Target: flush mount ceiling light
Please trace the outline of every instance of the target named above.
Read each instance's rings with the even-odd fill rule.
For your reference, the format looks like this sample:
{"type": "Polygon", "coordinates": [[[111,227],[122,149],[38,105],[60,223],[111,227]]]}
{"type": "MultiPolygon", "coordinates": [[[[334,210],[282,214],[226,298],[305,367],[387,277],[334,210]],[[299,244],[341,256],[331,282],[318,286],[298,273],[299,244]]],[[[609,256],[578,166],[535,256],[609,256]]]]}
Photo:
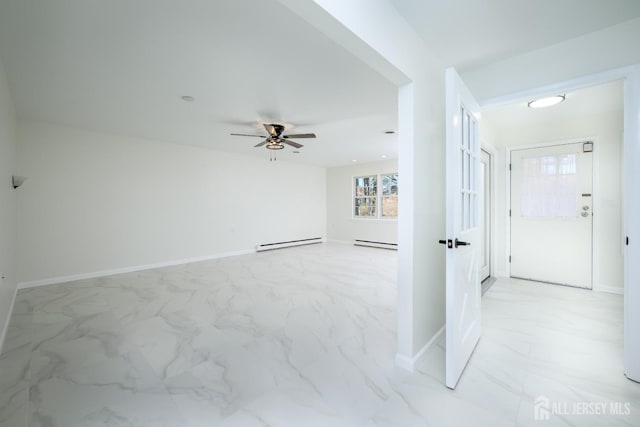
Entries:
{"type": "Polygon", "coordinates": [[[186,102],[191,102],[195,101],[195,98],[193,96],[185,95],[180,97],[182,98],[181,99],[186,102]]]}
{"type": "Polygon", "coordinates": [[[567,95],[562,95],[556,95],[548,97],[532,100],[527,103],[530,108],[543,108],[555,105],[560,103],[564,101],[567,95]]]}

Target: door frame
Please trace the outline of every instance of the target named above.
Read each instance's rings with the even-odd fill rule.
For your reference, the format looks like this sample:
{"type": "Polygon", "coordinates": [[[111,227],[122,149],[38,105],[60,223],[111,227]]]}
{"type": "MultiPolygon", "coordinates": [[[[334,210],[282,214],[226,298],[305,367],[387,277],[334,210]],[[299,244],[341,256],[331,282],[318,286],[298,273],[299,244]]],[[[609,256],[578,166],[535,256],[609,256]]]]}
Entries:
{"type": "MultiPolygon", "coordinates": [[[[624,81],[624,105],[623,152],[621,167],[623,173],[622,210],[623,222],[622,237],[631,235],[635,240],[640,234],[640,221],[636,215],[640,210],[640,202],[636,197],[640,191],[629,189],[627,185],[640,177],[640,170],[631,167],[631,162],[640,159],[640,99],[640,63],[628,66],[579,77],[506,95],[488,99],[481,103],[481,107],[486,108],[527,101],[537,97],[550,95],[620,80],[624,81]],[[637,157],[629,158],[628,153],[637,157]]],[[[640,382],[640,364],[638,357],[640,353],[640,284],[640,264],[630,262],[630,258],[640,253],[637,243],[632,242],[624,248],[623,254],[624,310],[624,371],[627,378],[640,382]]]]}
{"type": "MultiPolygon", "coordinates": [[[[507,276],[511,278],[511,263],[509,259],[511,255],[511,216],[508,214],[511,209],[511,170],[510,168],[512,152],[522,150],[567,145],[590,141],[593,141],[592,164],[592,207],[600,206],[600,197],[595,185],[598,181],[600,177],[599,172],[599,146],[597,137],[588,137],[575,138],[516,146],[506,148],[505,168],[506,180],[506,191],[505,196],[506,210],[505,214],[506,218],[506,256],[507,276]]],[[[591,288],[584,288],[595,291],[603,291],[601,287],[595,282],[596,272],[600,272],[596,262],[596,254],[599,254],[595,238],[598,221],[592,221],[591,236],[592,245],[591,258],[591,288]]]]}
{"type": "Polygon", "coordinates": [[[498,178],[498,173],[497,162],[498,152],[494,146],[481,140],[480,142],[481,150],[483,150],[489,154],[491,159],[490,170],[491,181],[489,190],[491,194],[491,200],[490,211],[491,219],[490,223],[491,225],[490,236],[491,240],[490,245],[490,252],[491,256],[490,261],[490,277],[497,277],[498,275],[497,271],[498,257],[496,249],[496,237],[497,221],[496,217],[497,211],[497,199],[496,194],[498,178]]]}
{"type": "MultiPolygon", "coordinates": [[[[633,91],[629,87],[628,80],[633,78],[640,73],[640,65],[633,65],[579,77],[573,79],[531,89],[481,101],[481,109],[503,106],[520,102],[527,102],[532,99],[618,81],[623,81],[623,112],[625,119],[623,131],[621,169],[625,174],[632,173],[624,169],[624,155],[625,147],[634,144],[634,136],[627,132],[628,126],[631,130],[636,126],[640,126],[640,120],[636,119],[637,123],[627,123],[627,117],[637,117],[640,113],[640,108],[633,102],[633,91]],[[630,114],[633,109],[636,114],[630,114]]],[[[509,262],[511,233],[508,206],[510,206],[510,189],[509,162],[511,149],[507,149],[505,161],[506,192],[505,197],[506,237],[504,258],[506,265],[506,277],[511,277],[511,266],[509,262]]],[[[597,142],[595,136],[587,139],[594,140],[594,149],[593,180],[597,183],[596,174],[599,180],[599,162],[597,158],[597,142]]],[[[627,205],[625,201],[625,191],[622,191],[622,214],[623,228],[622,233],[626,232],[627,205]]],[[[592,281],[592,290],[613,293],[611,288],[602,286],[592,281]]],[[[596,276],[595,258],[599,253],[594,242],[592,266],[592,275],[596,276]]],[[[627,282],[628,263],[625,257],[623,268],[623,282],[627,282]]],[[[586,138],[567,139],[565,143],[578,142],[586,138]]],[[[523,146],[517,148],[536,148],[536,146],[523,146]]],[[[626,178],[623,174],[622,181],[623,190],[626,178]]],[[[556,145],[559,141],[545,143],[551,145],[556,145]]],[[[593,231],[595,236],[596,225],[594,220],[594,227],[593,231]]],[[[635,270],[639,272],[637,278],[640,279],[640,270],[635,270]]],[[[593,198],[594,207],[597,199],[593,198]]],[[[539,146],[544,146],[542,142],[539,146]]]]}

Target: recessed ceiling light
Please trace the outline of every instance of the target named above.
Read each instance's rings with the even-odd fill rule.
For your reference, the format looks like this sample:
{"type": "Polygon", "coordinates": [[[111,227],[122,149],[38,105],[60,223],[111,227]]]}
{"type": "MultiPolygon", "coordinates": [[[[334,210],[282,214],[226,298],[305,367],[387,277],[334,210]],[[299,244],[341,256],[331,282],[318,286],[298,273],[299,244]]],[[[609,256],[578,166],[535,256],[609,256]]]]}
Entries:
{"type": "Polygon", "coordinates": [[[532,100],[527,103],[530,108],[542,108],[552,106],[560,103],[565,100],[566,96],[564,95],[558,95],[532,100]]]}
{"type": "Polygon", "coordinates": [[[354,162],[354,163],[358,161],[354,159],[354,160],[351,161],[354,162]]]}
{"type": "Polygon", "coordinates": [[[384,133],[387,134],[395,134],[395,131],[393,130],[385,130],[384,133]]]}
{"type": "Polygon", "coordinates": [[[191,102],[195,101],[195,98],[192,96],[184,95],[186,96],[181,96],[181,99],[186,102],[191,102]]]}
{"type": "Polygon", "coordinates": [[[383,155],[385,154],[381,155],[381,158],[387,158],[387,155],[383,155]]]}

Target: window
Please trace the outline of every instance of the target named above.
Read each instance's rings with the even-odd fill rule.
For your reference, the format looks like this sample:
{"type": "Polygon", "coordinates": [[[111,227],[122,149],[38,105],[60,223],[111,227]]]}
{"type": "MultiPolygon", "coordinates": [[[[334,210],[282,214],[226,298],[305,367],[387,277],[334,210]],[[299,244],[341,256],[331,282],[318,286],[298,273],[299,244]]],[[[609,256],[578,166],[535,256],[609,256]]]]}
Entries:
{"type": "Polygon", "coordinates": [[[523,217],[576,217],[578,201],[578,191],[576,154],[557,155],[528,158],[523,158],[523,175],[521,191],[521,211],[523,217]]]}
{"type": "Polygon", "coordinates": [[[359,177],[355,178],[355,208],[354,215],[357,217],[376,217],[377,215],[376,205],[377,199],[377,176],[367,176],[365,177],[359,177]]]}
{"type": "Polygon", "coordinates": [[[397,218],[398,206],[398,173],[384,174],[356,177],[354,180],[354,218],[389,219],[393,219],[397,218]],[[381,209],[377,208],[381,205],[381,209]]]}
{"type": "Polygon", "coordinates": [[[382,209],[381,216],[384,218],[396,218],[398,210],[398,182],[397,184],[398,174],[381,175],[382,187],[382,204],[381,202],[382,209]]]}

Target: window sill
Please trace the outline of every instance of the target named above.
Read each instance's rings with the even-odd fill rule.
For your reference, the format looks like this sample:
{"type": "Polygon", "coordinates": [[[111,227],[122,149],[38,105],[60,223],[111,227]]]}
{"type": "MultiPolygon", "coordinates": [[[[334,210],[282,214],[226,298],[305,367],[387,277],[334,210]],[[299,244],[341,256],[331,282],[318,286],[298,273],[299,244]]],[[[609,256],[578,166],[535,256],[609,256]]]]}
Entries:
{"type": "Polygon", "coordinates": [[[359,218],[353,217],[352,216],[351,221],[358,222],[390,222],[397,223],[399,219],[395,218],[359,218]]]}

